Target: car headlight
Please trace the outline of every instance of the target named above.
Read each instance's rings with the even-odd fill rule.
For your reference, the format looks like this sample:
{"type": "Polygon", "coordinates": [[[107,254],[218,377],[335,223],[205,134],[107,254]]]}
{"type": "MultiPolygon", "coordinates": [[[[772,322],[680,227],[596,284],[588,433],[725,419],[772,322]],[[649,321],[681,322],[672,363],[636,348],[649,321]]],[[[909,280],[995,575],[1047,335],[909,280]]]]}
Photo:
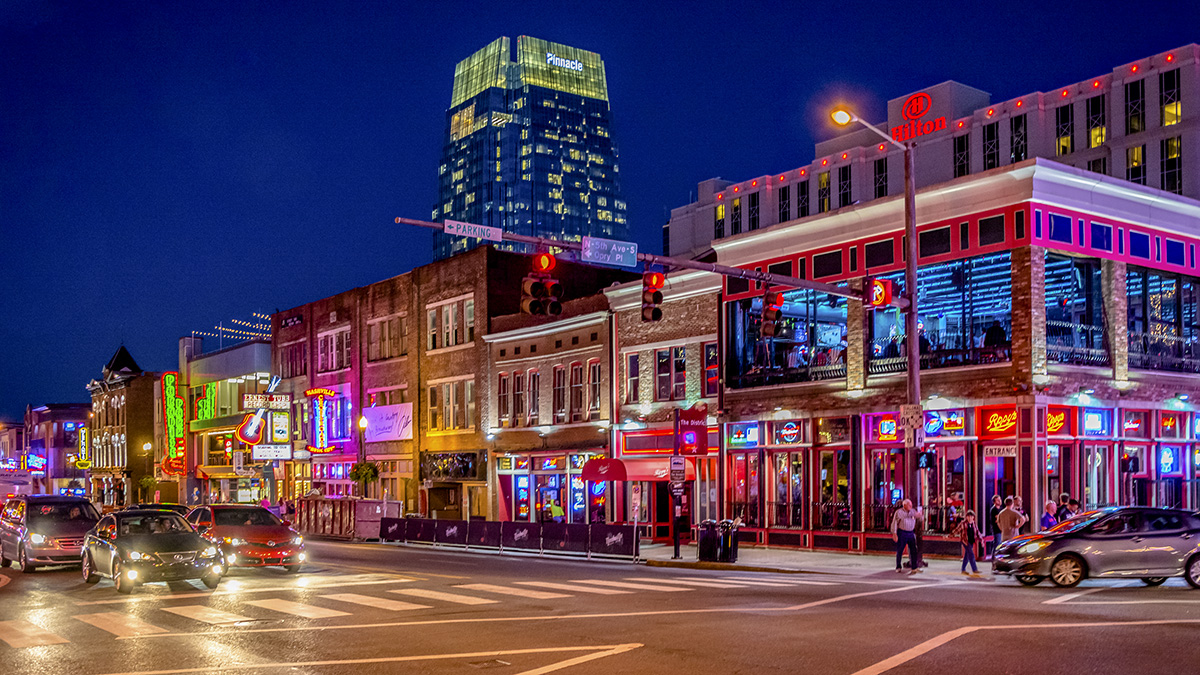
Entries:
{"type": "Polygon", "coordinates": [[[227,544],[235,546],[238,546],[246,542],[238,538],[234,537],[226,537],[222,540],[227,544]]]}
{"type": "Polygon", "coordinates": [[[304,541],[303,537],[298,535],[297,536],[293,538],[292,543],[295,545],[302,545],[304,541]]]}
{"type": "Polygon", "coordinates": [[[1027,555],[1035,553],[1049,546],[1050,542],[1046,540],[1037,540],[1025,544],[1017,549],[1018,554],[1027,555]]]}
{"type": "Polygon", "coordinates": [[[35,545],[42,545],[50,541],[50,538],[38,533],[30,533],[29,538],[30,542],[35,545]]]}
{"type": "Polygon", "coordinates": [[[218,552],[216,547],[210,546],[201,551],[201,557],[213,557],[217,556],[218,552]]]}
{"type": "Polygon", "coordinates": [[[134,550],[128,551],[128,558],[133,561],[150,559],[153,556],[134,550]]]}

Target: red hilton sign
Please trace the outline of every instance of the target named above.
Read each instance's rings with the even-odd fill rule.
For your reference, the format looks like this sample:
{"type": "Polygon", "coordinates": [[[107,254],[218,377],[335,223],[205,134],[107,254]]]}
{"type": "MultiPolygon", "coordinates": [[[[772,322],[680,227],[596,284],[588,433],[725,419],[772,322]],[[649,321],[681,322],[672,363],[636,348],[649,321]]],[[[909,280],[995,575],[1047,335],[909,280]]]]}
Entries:
{"type": "Polygon", "coordinates": [[[907,122],[890,129],[892,138],[898,142],[905,142],[921,136],[945,129],[946,125],[945,115],[931,120],[920,119],[929,111],[932,104],[931,98],[928,93],[920,92],[909,97],[903,105],[901,113],[907,122]]]}

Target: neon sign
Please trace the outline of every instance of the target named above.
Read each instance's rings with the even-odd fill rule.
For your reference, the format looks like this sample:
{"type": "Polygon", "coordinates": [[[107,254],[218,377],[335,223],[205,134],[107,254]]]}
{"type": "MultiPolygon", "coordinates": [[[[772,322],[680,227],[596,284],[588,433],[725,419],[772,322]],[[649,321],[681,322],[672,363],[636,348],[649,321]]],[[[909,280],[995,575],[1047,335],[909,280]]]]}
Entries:
{"type": "Polygon", "coordinates": [[[87,461],[88,457],[89,444],[88,441],[88,428],[84,425],[81,424],[79,428],[78,437],[78,462],[87,461]]]}
{"type": "Polygon", "coordinates": [[[872,279],[872,285],[870,303],[871,307],[879,307],[890,304],[893,298],[893,286],[891,280],[881,279],[872,279]]]}
{"type": "Polygon", "coordinates": [[[45,471],[47,463],[46,457],[37,455],[30,454],[26,456],[26,466],[28,470],[32,472],[41,473],[45,471]]]}
{"type": "Polygon", "coordinates": [[[1161,452],[1160,457],[1160,474],[1168,474],[1175,473],[1178,468],[1176,450],[1170,447],[1164,447],[1161,452]]]}
{"type": "Polygon", "coordinates": [[[778,425],[778,438],[777,442],[781,442],[789,444],[794,444],[800,439],[800,425],[795,421],[787,421],[778,425]]]}
{"type": "Polygon", "coordinates": [[[315,399],[313,403],[314,435],[315,445],[308,445],[307,450],[315,454],[323,454],[333,452],[336,448],[328,443],[328,431],[331,411],[330,404],[330,399],[336,396],[338,392],[325,388],[315,388],[305,391],[305,396],[315,399]]]}
{"type": "Polygon", "coordinates": [[[213,382],[203,385],[203,395],[197,399],[195,419],[198,421],[214,419],[215,415],[216,398],[217,388],[217,382],[213,382]]]}
{"type": "Polygon", "coordinates": [[[1017,422],[1017,412],[1015,409],[1010,412],[1004,413],[998,412],[989,414],[985,428],[988,433],[1003,433],[1007,432],[1015,427],[1017,422]]]}
{"type": "Polygon", "coordinates": [[[163,415],[165,442],[165,447],[168,459],[179,459],[175,462],[163,461],[162,466],[164,473],[175,475],[182,475],[183,471],[179,470],[186,448],[185,430],[186,416],[186,404],[184,399],[178,391],[179,372],[166,372],[162,374],[161,383],[163,402],[163,415]]]}
{"type": "Polygon", "coordinates": [[[880,441],[896,441],[898,437],[898,427],[895,417],[887,416],[880,420],[878,428],[878,437],[880,441]]]}
{"type": "Polygon", "coordinates": [[[932,100],[928,93],[920,92],[909,97],[902,106],[901,114],[908,122],[891,128],[891,137],[898,142],[905,142],[946,128],[946,117],[942,116],[932,120],[923,121],[919,119],[928,112],[932,105],[932,100]]]}
{"type": "Polygon", "coordinates": [[[1064,408],[1056,411],[1052,409],[1047,415],[1047,432],[1051,434],[1059,433],[1066,425],[1067,419],[1067,412],[1064,408]]]}

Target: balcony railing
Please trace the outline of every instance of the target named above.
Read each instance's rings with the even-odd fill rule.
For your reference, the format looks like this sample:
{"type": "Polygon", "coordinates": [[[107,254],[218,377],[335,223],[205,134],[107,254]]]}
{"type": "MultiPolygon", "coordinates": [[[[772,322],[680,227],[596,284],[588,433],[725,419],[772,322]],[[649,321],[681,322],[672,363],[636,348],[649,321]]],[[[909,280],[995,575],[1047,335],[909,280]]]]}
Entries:
{"type": "Polygon", "coordinates": [[[794,367],[755,367],[740,375],[733,375],[731,384],[734,389],[829,380],[846,377],[846,365],[843,358],[830,362],[817,361],[814,365],[799,364],[794,367]]]}
{"type": "Polygon", "coordinates": [[[1051,361],[1076,365],[1103,366],[1110,364],[1110,356],[1108,351],[1104,327],[1087,325],[1055,320],[1046,320],[1047,346],[1047,358],[1051,361]]]}
{"type": "Polygon", "coordinates": [[[1128,336],[1129,354],[1129,366],[1135,368],[1179,372],[1200,373],[1200,345],[1194,341],[1177,336],[1169,335],[1130,332],[1128,336]]]}
{"type": "MultiPolygon", "coordinates": [[[[1005,362],[1011,360],[1011,347],[1007,344],[975,347],[971,337],[960,333],[927,333],[921,343],[920,366],[922,370],[1005,362]]],[[[897,337],[884,337],[872,341],[870,354],[869,371],[872,375],[906,372],[907,368],[904,339],[897,337]]]]}
{"type": "Polygon", "coordinates": [[[780,502],[768,502],[768,509],[770,516],[770,520],[769,525],[775,527],[802,528],[804,524],[804,507],[803,503],[780,502]]]}

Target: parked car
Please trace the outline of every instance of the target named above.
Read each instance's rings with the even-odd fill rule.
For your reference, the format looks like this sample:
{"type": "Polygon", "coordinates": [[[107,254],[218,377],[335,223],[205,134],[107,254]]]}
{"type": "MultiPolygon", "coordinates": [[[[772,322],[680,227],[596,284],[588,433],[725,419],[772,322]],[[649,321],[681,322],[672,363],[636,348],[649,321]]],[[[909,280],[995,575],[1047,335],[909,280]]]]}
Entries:
{"type": "Polygon", "coordinates": [[[86,533],[96,524],[100,517],[94,506],[86,498],[48,495],[24,495],[8,499],[0,517],[0,567],[8,567],[15,559],[23,572],[33,572],[38,566],[73,564],[79,562],[86,533]]]}
{"type": "Polygon", "coordinates": [[[170,503],[145,503],[143,504],[137,504],[125,507],[123,510],[167,510],[177,513],[182,516],[186,516],[190,509],[185,505],[170,503]]]}
{"type": "Polygon", "coordinates": [[[100,577],[112,578],[118,593],[130,593],[138,585],[148,582],[199,579],[209,588],[216,588],[224,572],[219,550],[195,531],[182,516],[169,510],[125,510],[104,516],[87,536],[82,555],[82,573],[85,583],[96,583],[100,577]]]}
{"type": "Polygon", "coordinates": [[[1018,537],[1002,544],[996,551],[994,570],[997,574],[1014,576],[1023,585],[1035,585],[1048,577],[1058,587],[1072,587],[1087,577],[1140,578],[1146,585],[1157,586],[1173,576],[1183,576],[1192,587],[1200,589],[1200,515],[1177,510],[1140,507],[1115,507],[1089,511],[1059,524],[1047,531],[1018,537]]]}
{"type": "Polygon", "coordinates": [[[283,566],[288,572],[297,572],[306,558],[302,536],[269,510],[260,506],[236,504],[222,504],[197,507],[188,516],[188,520],[196,526],[197,530],[220,548],[225,563],[231,567],[283,566]]]}

